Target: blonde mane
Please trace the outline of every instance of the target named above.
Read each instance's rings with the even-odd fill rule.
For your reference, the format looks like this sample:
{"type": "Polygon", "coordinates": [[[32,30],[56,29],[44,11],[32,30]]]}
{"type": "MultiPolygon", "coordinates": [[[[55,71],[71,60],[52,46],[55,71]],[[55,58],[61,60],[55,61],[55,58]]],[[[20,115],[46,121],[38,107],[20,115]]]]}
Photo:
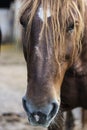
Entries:
{"type": "Polygon", "coordinates": [[[28,39],[30,34],[32,22],[35,15],[40,5],[42,6],[44,13],[44,20],[41,31],[39,37],[39,39],[40,43],[43,37],[43,32],[45,35],[45,37],[48,44],[48,37],[50,37],[49,32],[50,32],[50,28],[48,22],[47,15],[47,11],[48,7],[49,7],[51,14],[51,28],[52,32],[51,37],[52,37],[49,43],[54,45],[55,54],[58,64],[61,60],[60,59],[61,56],[65,57],[65,53],[67,48],[66,47],[65,41],[66,29],[68,23],[69,25],[69,19],[70,17],[76,26],[75,27],[75,34],[73,46],[72,61],[73,61],[76,56],[78,56],[81,50],[81,39],[84,27],[84,20],[83,22],[84,16],[84,0],[24,0],[23,3],[21,15],[22,16],[24,12],[28,9],[29,9],[28,18],[27,33],[28,39]],[[78,27],[77,29],[76,27],[77,25],[78,27]]]}

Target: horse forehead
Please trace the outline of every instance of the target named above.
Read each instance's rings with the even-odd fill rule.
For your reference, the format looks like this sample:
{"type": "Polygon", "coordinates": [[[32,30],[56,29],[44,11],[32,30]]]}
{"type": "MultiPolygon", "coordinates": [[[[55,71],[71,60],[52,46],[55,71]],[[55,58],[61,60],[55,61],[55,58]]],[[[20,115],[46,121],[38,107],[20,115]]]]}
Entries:
{"type": "MultiPolygon", "coordinates": [[[[40,6],[38,10],[38,15],[41,20],[44,21],[44,10],[42,6],[40,6]]],[[[47,12],[47,18],[51,16],[50,8],[48,6],[47,10],[46,14],[47,12]]]]}

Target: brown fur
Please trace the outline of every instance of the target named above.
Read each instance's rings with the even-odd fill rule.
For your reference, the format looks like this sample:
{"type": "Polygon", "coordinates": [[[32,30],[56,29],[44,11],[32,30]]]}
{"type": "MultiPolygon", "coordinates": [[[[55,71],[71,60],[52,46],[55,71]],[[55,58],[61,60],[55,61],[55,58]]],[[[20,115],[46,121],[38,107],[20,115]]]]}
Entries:
{"type": "MultiPolygon", "coordinates": [[[[61,106],[60,108],[64,110],[70,110],[73,108],[80,106],[87,109],[87,104],[84,99],[87,99],[87,70],[86,72],[87,64],[87,44],[86,40],[87,36],[87,28],[86,24],[87,18],[86,10],[87,12],[87,7],[85,7],[85,1],[83,0],[28,0],[24,0],[22,11],[20,19],[21,22],[24,27],[23,32],[25,33],[23,34],[24,38],[23,41],[24,53],[27,64],[28,76],[28,81],[27,92],[26,94],[28,99],[31,99],[34,104],[39,107],[43,106],[49,102],[53,99],[57,99],[60,103],[60,96],[61,98],[61,106]],[[44,10],[44,22],[41,21],[36,14],[41,3],[44,10]],[[51,16],[48,20],[47,18],[47,7],[50,6],[51,16]],[[68,27],[73,23],[74,23],[74,27],[73,32],[67,31],[68,27]]],[[[55,127],[49,127],[49,130],[57,130],[58,126],[53,126],[55,127]]]]}

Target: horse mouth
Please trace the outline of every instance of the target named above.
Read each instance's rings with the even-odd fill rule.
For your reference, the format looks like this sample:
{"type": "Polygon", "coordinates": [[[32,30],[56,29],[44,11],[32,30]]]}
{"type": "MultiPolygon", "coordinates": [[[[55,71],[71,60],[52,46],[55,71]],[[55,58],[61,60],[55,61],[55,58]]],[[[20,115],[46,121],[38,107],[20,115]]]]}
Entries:
{"type": "Polygon", "coordinates": [[[36,126],[47,127],[45,128],[49,127],[49,126],[54,119],[55,117],[48,116],[46,119],[46,116],[41,114],[42,113],[37,113],[39,114],[32,114],[32,116],[30,115],[28,115],[28,118],[29,124],[33,126],[36,126]]]}
{"type": "Polygon", "coordinates": [[[28,116],[29,124],[33,126],[36,126],[47,127],[45,128],[49,127],[49,126],[51,122],[52,121],[48,120],[44,121],[43,119],[41,120],[36,121],[36,120],[29,117],[28,116]]]}

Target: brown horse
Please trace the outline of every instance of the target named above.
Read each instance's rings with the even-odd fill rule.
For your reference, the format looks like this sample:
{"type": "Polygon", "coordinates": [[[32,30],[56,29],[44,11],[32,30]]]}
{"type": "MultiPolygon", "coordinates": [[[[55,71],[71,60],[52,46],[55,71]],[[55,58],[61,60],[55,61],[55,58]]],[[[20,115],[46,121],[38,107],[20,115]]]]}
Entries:
{"type": "Polygon", "coordinates": [[[87,95],[87,43],[86,39],[87,31],[87,25],[86,23],[87,19],[87,15],[86,10],[87,12],[86,0],[24,0],[21,14],[20,21],[23,26],[23,45],[24,55],[26,60],[27,66],[27,89],[25,97],[23,99],[23,104],[24,108],[27,113],[30,124],[35,126],[39,126],[48,127],[49,130],[57,130],[60,123],[60,129],[62,129],[61,121],[62,117],[61,111],[65,111],[70,110],[77,107],[82,107],[87,109],[87,101],[86,103],[87,95]]]}

